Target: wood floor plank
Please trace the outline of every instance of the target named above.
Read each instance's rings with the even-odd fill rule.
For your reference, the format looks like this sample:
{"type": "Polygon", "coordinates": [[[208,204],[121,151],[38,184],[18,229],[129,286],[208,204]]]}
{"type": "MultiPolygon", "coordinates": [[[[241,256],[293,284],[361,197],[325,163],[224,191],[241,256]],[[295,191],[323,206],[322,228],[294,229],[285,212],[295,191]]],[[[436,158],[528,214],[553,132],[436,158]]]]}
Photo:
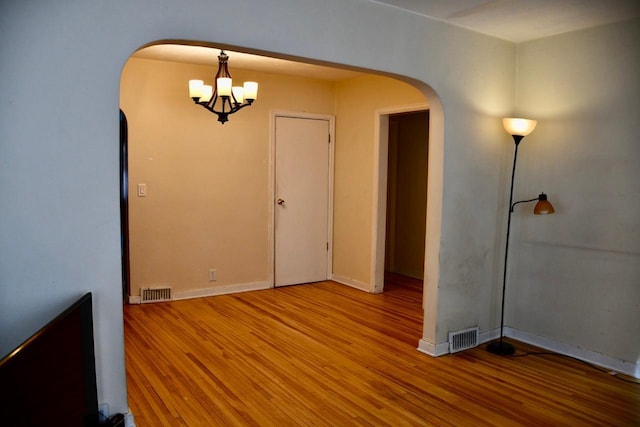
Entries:
{"type": "MultiPolygon", "coordinates": [[[[486,352],[483,347],[434,359],[415,350],[422,331],[422,293],[419,281],[393,276],[384,293],[374,295],[329,282],[175,302],[125,306],[125,340],[129,403],[138,426],[284,426],[293,425],[338,426],[363,425],[390,426],[458,426],[601,425],[624,426],[640,425],[640,385],[626,383],[571,359],[547,356],[499,357],[486,352]]],[[[515,343],[520,352],[538,350],[521,343],[515,343]]]]}

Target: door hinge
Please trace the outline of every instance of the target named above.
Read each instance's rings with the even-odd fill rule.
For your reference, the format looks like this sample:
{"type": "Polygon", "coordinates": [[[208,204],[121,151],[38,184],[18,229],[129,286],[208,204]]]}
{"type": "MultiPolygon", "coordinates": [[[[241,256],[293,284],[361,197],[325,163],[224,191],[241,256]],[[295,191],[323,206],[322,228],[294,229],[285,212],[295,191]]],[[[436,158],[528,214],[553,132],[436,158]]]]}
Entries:
{"type": "Polygon", "coordinates": [[[327,252],[329,249],[329,244],[327,241],[326,248],[327,252]]]}
{"type": "Polygon", "coordinates": [[[331,143],[331,134],[328,134],[328,143],[331,143]]]}

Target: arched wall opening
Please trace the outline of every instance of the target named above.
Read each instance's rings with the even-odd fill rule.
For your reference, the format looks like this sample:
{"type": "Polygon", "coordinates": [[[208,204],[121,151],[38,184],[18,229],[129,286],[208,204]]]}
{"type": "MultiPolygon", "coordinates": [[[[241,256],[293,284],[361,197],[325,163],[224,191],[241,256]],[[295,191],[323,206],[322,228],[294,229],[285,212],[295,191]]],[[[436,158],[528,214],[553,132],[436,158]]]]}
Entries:
{"type": "MultiPolygon", "coordinates": [[[[439,256],[441,205],[442,200],[443,140],[443,115],[438,95],[425,83],[399,76],[384,76],[372,70],[359,70],[365,78],[394,80],[396,85],[409,85],[420,94],[422,99],[397,97],[388,103],[372,107],[365,126],[369,126],[370,136],[350,135],[341,139],[340,127],[336,131],[336,143],[339,148],[348,143],[347,138],[355,145],[360,144],[359,138],[364,138],[368,149],[360,166],[364,171],[359,177],[343,176],[346,168],[340,169],[340,156],[347,157],[355,153],[341,153],[338,148],[335,182],[337,199],[341,197],[348,203],[352,203],[351,190],[340,191],[340,185],[348,181],[360,181],[363,185],[357,189],[356,193],[368,193],[359,205],[341,207],[340,200],[335,201],[337,222],[334,218],[334,235],[336,239],[334,251],[334,280],[371,292],[380,292],[381,277],[384,272],[379,263],[380,257],[384,258],[384,244],[378,244],[385,236],[380,234],[380,224],[384,224],[385,198],[379,196],[384,186],[386,160],[384,155],[385,137],[381,130],[384,126],[385,115],[396,112],[428,108],[430,112],[427,223],[426,227],[425,268],[423,292],[424,312],[423,335],[420,340],[420,349],[435,356],[435,338],[437,307],[438,260],[439,256]],[[356,217],[366,217],[368,226],[361,232],[364,236],[349,235],[343,239],[344,246],[340,247],[341,241],[340,219],[344,218],[343,229],[353,228],[348,224],[353,217],[353,210],[357,211],[356,217]],[[359,253],[362,259],[355,261],[340,253],[345,254],[359,253]],[[347,247],[358,238],[362,240],[359,247],[347,247]],[[361,267],[349,270],[346,265],[353,262],[361,267]]],[[[168,93],[172,91],[182,91],[181,106],[185,104],[184,114],[164,105],[172,120],[180,121],[181,125],[174,137],[183,141],[179,155],[182,161],[188,161],[188,139],[198,145],[209,145],[219,141],[204,141],[215,132],[224,132],[224,138],[234,138],[234,129],[247,125],[250,120],[261,121],[250,108],[230,117],[230,121],[222,129],[213,116],[196,107],[187,96],[186,85],[187,79],[177,65],[169,64],[170,71],[175,77],[175,89],[166,84],[158,86],[168,93]],[[208,114],[206,129],[192,122],[193,118],[208,114]],[[196,128],[198,136],[190,138],[184,136],[196,128]]],[[[148,69],[138,64],[134,66],[144,68],[140,75],[145,75],[145,80],[132,83],[140,92],[135,95],[128,93],[121,78],[121,107],[129,117],[129,127],[135,132],[137,120],[126,104],[142,108],[141,102],[159,92],[153,86],[154,79],[148,69]]],[[[143,47],[163,45],[168,43],[212,47],[258,55],[267,55],[267,53],[234,46],[207,43],[164,40],[148,44],[143,47]]],[[[301,65],[308,64],[320,65],[334,69],[344,69],[349,67],[268,52],[269,57],[294,61],[301,65]]],[[[145,202],[148,206],[150,198],[141,199],[135,198],[137,184],[148,180],[130,173],[131,181],[129,189],[134,202],[145,202]]],[[[235,282],[257,284],[258,288],[268,285],[258,271],[253,277],[234,278],[235,282]]],[[[269,84],[260,86],[258,105],[270,96],[278,95],[277,91],[270,94],[269,84]]],[[[155,144],[168,145],[171,138],[166,133],[148,136],[155,144]]],[[[228,63],[234,78],[243,81],[246,70],[235,69],[232,54],[228,63]]],[[[204,73],[209,80],[214,76],[216,65],[199,65],[199,73],[204,73]]],[[[141,154],[149,165],[167,160],[148,152],[141,154]]],[[[290,106],[270,105],[270,109],[303,110],[311,107],[302,105],[290,106]]],[[[243,136],[247,148],[255,148],[266,140],[255,138],[252,145],[251,138],[243,136]]],[[[183,297],[203,296],[208,294],[196,288],[184,291],[183,297]]],[[[268,73],[249,71],[249,76],[258,80],[269,79],[268,73]]],[[[332,113],[338,115],[337,111],[321,110],[327,106],[319,102],[312,113],[332,113]]],[[[233,169],[239,169],[232,159],[226,177],[235,180],[233,169]]],[[[217,156],[232,156],[238,152],[237,147],[228,152],[216,152],[217,156]]],[[[142,227],[138,218],[131,221],[132,227],[142,227]]],[[[154,259],[149,257],[151,247],[143,251],[150,263],[154,259]]],[[[370,87],[372,83],[360,81],[361,89],[370,87]]],[[[136,257],[135,242],[137,237],[133,236],[134,246],[131,252],[132,256],[136,257]]],[[[148,284],[163,283],[153,279],[144,279],[148,284]]],[[[322,83],[314,82],[318,87],[310,90],[323,90],[322,83]]],[[[129,65],[124,65],[123,80],[127,75],[129,65]]],[[[261,181],[265,176],[254,176],[254,183],[261,181]]],[[[224,280],[225,271],[218,271],[218,277],[224,280]]],[[[299,77],[294,77],[298,86],[303,87],[299,77]]],[[[146,123],[144,132],[149,133],[149,122],[146,123]]],[[[360,95],[361,104],[366,104],[367,100],[360,95]]],[[[254,212],[259,209],[249,207],[245,210],[254,212]]],[[[183,187],[193,187],[199,184],[195,182],[183,187]]],[[[150,195],[155,191],[151,185],[148,189],[150,195]]],[[[216,267],[216,261],[202,261],[212,263],[211,267],[216,267]]],[[[130,294],[138,294],[138,289],[132,289],[130,294]]],[[[212,56],[217,57],[217,51],[212,51],[212,56]]],[[[165,121],[155,116],[152,120],[165,121]]],[[[220,250],[210,246],[209,251],[220,250]]],[[[135,154],[135,149],[130,148],[130,153],[135,154]]],[[[183,191],[174,187],[173,192],[183,191]]],[[[222,281],[223,286],[231,285],[222,281]]],[[[265,200],[263,207],[270,202],[265,200]]],[[[330,83],[338,86],[342,83],[330,83]]],[[[154,173],[150,168],[147,173],[154,173]]]]}

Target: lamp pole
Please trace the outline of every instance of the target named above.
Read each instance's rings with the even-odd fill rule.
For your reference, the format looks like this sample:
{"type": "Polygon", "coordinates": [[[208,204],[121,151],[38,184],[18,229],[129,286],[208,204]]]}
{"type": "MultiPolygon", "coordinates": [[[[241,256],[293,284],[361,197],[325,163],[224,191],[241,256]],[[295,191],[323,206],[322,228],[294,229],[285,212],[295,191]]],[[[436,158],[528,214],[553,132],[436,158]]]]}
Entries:
{"type": "Polygon", "coordinates": [[[508,355],[513,354],[515,350],[514,346],[508,343],[503,341],[504,316],[505,298],[506,287],[507,269],[508,253],[510,233],[511,219],[513,211],[513,193],[518,150],[519,144],[523,137],[519,135],[513,135],[515,145],[514,158],[511,177],[511,184],[509,202],[509,207],[507,228],[505,248],[502,295],[501,312],[500,337],[499,341],[490,343],[487,347],[488,351],[495,354],[508,355]]]}
{"type": "Polygon", "coordinates": [[[507,266],[509,247],[511,220],[515,205],[528,202],[538,201],[534,209],[534,214],[538,215],[543,214],[550,214],[554,213],[554,207],[548,202],[546,193],[541,193],[537,198],[513,202],[513,194],[518,151],[519,145],[522,139],[533,131],[537,125],[537,121],[519,118],[506,118],[502,120],[506,131],[513,137],[515,144],[514,158],[512,170],[507,229],[505,247],[502,292],[500,332],[500,339],[491,343],[487,346],[487,351],[495,354],[506,355],[512,355],[515,351],[514,346],[508,343],[503,341],[504,333],[504,314],[507,272],[507,266]]]}

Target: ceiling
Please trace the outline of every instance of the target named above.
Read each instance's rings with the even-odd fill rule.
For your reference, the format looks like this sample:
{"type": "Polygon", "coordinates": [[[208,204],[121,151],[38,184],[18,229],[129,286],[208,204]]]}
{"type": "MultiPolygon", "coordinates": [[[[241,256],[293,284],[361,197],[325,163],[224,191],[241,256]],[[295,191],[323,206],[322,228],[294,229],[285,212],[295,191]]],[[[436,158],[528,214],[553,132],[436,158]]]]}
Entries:
{"type": "Polygon", "coordinates": [[[375,2],[389,5],[434,18],[448,23],[517,43],[536,39],[567,32],[616,22],[640,16],[640,0],[634,0],[370,0],[375,2]]]}
{"type": "MultiPolygon", "coordinates": [[[[229,69],[232,74],[234,68],[281,74],[291,75],[330,81],[338,81],[354,77],[363,74],[358,72],[306,63],[232,51],[225,49],[225,53],[229,56],[229,69]]],[[[164,44],[150,46],[142,49],[133,54],[132,57],[160,60],[217,66],[219,49],[200,46],[192,46],[172,44],[164,44]]]]}
{"type": "MultiPolygon", "coordinates": [[[[640,0],[369,0],[373,2],[410,11],[455,25],[517,43],[567,32],[616,22],[640,16],[640,0]]],[[[238,68],[273,73],[293,75],[332,81],[347,79],[362,74],[354,71],[231,51],[225,50],[229,57],[230,69],[238,68]]],[[[147,47],[136,52],[133,57],[210,65],[217,65],[218,50],[207,47],[166,44],[147,47]]]]}

